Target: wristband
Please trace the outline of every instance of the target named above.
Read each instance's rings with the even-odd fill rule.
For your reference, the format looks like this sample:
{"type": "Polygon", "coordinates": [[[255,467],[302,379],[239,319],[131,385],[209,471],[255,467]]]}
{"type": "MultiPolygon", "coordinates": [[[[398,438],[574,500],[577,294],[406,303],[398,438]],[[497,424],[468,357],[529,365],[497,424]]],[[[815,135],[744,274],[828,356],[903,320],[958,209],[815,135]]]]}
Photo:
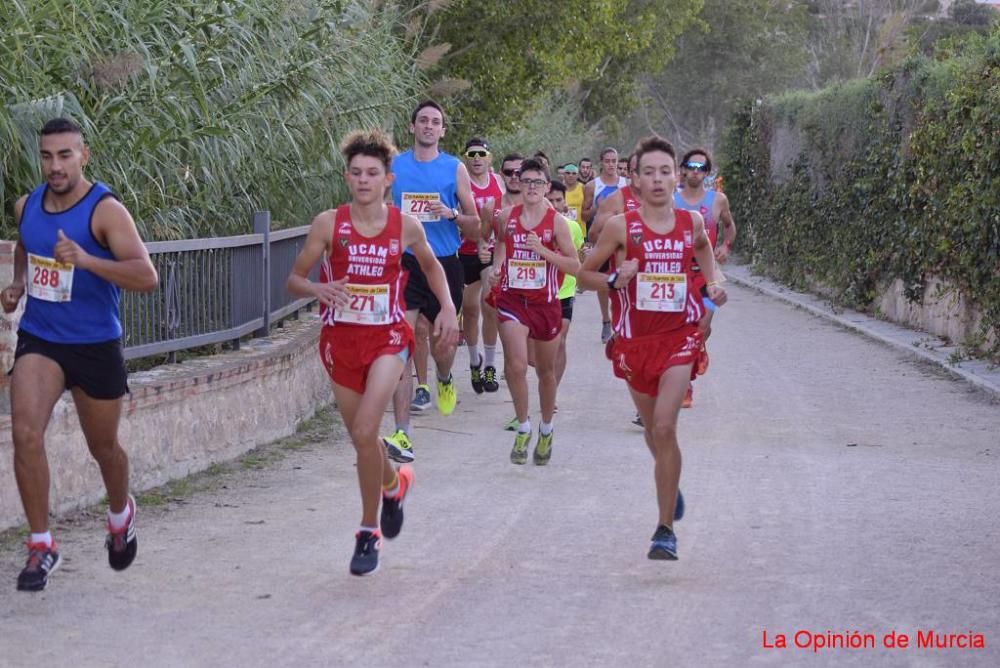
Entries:
{"type": "Polygon", "coordinates": [[[722,282],[715,280],[717,281],[711,281],[707,283],[707,287],[715,287],[719,286],[722,282]]]}

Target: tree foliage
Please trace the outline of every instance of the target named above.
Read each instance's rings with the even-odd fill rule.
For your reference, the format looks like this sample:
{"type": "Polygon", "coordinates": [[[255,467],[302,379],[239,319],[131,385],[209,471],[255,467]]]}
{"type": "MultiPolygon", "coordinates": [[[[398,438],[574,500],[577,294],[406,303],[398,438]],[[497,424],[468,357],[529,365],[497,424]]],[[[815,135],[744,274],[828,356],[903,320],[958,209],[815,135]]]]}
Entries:
{"type": "Polygon", "coordinates": [[[673,56],[675,39],[692,21],[703,0],[580,0],[573,2],[526,0],[518,3],[457,0],[450,2],[411,2],[405,6],[410,12],[424,11],[424,25],[419,31],[419,42],[423,50],[442,43],[450,47],[428,71],[433,79],[468,82],[465,88],[460,87],[450,101],[452,124],[459,136],[488,131],[512,132],[537,106],[537,102],[556,90],[567,90],[579,96],[586,121],[590,123],[623,117],[635,101],[635,85],[638,74],[659,69],[673,56]]]}

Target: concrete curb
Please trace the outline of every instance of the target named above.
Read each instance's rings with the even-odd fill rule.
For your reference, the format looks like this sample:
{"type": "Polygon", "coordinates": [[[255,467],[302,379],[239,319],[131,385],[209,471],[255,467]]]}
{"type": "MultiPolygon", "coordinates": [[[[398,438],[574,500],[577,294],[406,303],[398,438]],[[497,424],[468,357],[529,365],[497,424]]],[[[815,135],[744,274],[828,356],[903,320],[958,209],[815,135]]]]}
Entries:
{"type": "Polygon", "coordinates": [[[730,265],[723,268],[725,276],[734,283],[787,303],[847,328],[907,354],[935,364],[947,372],[1000,399],[1000,368],[991,368],[990,364],[982,360],[967,360],[957,363],[950,362],[951,355],[959,351],[958,347],[945,345],[936,337],[848,309],[835,309],[821,298],[811,294],[798,292],[771,280],[751,273],[748,265],[730,265]]]}

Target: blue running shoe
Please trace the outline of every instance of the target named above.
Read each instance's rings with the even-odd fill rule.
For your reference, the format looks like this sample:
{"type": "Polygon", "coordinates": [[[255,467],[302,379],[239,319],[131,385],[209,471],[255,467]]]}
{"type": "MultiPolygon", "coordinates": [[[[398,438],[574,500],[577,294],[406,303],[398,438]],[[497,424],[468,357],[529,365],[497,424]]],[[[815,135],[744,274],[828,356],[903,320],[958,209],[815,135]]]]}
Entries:
{"type": "Polygon", "coordinates": [[[651,545],[647,557],[652,560],[677,560],[677,540],[676,536],[670,527],[662,525],[658,527],[651,540],[651,545]]]}
{"type": "Polygon", "coordinates": [[[679,489],[678,490],[677,498],[676,502],[674,516],[674,521],[679,521],[684,517],[685,509],[685,503],[683,495],[679,489]]]}

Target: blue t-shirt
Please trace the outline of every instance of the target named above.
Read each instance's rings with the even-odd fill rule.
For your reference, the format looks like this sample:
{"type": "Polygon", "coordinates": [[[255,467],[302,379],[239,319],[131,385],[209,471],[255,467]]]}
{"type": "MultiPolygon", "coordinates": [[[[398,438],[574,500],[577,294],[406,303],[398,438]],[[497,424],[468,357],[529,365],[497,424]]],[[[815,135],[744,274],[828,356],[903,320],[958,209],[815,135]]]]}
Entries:
{"type": "Polygon", "coordinates": [[[392,186],[393,203],[404,213],[414,216],[423,223],[429,244],[436,257],[454,256],[461,244],[461,237],[457,223],[441,218],[437,218],[428,212],[429,203],[440,200],[444,205],[454,209],[458,207],[456,175],[460,161],[455,157],[441,151],[434,160],[425,162],[417,161],[411,149],[396,156],[392,163],[391,170],[395,177],[392,186]]]}

